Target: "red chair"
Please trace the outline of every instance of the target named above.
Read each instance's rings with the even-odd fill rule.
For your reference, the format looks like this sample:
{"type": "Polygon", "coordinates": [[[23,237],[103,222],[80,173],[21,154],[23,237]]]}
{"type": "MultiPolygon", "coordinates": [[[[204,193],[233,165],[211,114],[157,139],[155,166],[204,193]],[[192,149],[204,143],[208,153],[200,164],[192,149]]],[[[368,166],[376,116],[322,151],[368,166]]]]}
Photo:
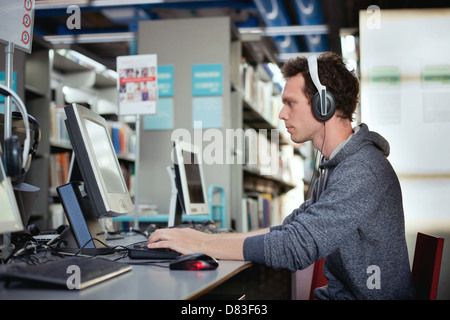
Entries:
{"type": "Polygon", "coordinates": [[[416,298],[422,300],[436,300],[441,264],[444,240],[443,238],[436,237],[418,232],[417,236],[412,269],[412,276],[416,289],[416,298]]]}
{"type": "Polygon", "coordinates": [[[327,285],[328,282],[323,273],[323,267],[325,259],[325,258],[320,259],[322,260],[316,261],[315,260],[312,278],[312,280],[309,299],[312,300],[317,300],[314,295],[314,289],[327,285]]]}

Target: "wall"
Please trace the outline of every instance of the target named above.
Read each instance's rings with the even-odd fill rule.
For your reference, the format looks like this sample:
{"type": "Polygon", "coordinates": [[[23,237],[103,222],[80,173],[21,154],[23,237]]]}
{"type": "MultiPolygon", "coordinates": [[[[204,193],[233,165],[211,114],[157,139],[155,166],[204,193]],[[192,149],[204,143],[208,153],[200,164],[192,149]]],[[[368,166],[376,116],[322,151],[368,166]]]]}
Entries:
{"type": "Polygon", "coordinates": [[[448,54],[450,39],[448,31],[450,27],[450,9],[422,10],[382,10],[369,14],[362,10],[360,14],[361,88],[361,99],[362,121],[367,123],[370,129],[378,132],[389,141],[391,148],[390,160],[399,176],[402,187],[405,215],[406,233],[411,263],[413,258],[416,236],[418,231],[444,237],[445,241],[438,295],[438,299],[450,299],[450,196],[450,150],[448,146],[448,137],[450,133],[450,58],[448,54]]]}

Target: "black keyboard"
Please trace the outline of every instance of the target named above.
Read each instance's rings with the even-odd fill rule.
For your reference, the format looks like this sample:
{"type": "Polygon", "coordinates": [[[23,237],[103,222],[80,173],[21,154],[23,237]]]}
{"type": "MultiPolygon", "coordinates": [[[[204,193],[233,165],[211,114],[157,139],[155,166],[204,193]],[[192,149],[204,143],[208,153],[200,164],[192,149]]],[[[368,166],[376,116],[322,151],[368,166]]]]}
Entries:
{"type": "Polygon", "coordinates": [[[147,246],[147,240],[142,242],[136,243],[128,248],[128,257],[131,259],[151,259],[170,260],[178,258],[181,254],[173,250],[166,248],[161,248],[149,249],[147,246]]]}
{"type": "Polygon", "coordinates": [[[78,257],[72,257],[58,258],[54,260],[34,265],[10,265],[6,271],[0,274],[0,279],[7,281],[15,280],[30,281],[37,284],[63,287],[69,289],[83,289],[98,283],[127,272],[131,270],[131,266],[127,264],[100,258],[96,258],[78,257]]]}

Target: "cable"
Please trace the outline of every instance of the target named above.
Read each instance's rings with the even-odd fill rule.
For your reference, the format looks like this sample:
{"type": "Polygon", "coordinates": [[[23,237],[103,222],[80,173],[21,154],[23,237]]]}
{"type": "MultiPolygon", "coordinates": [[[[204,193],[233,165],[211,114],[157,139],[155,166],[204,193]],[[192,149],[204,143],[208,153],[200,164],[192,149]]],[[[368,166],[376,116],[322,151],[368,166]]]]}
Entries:
{"type": "Polygon", "coordinates": [[[323,150],[325,142],[326,134],[326,123],[324,120],[323,125],[324,123],[324,129],[323,140],[320,152],[322,155],[323,157],[323,150]]]}
{"type": "Polygon", "coordinates": [[[24,243],[22,247],[13,252],[7,257],[3,263],[8,264],[12,263],[14,260],[18,260],[24,262],[28,264],[37,264],[42,262],[35,257],[36,254],[45,251],[50,250],[50,246],[40,243],[33,239],[28,241],[24,243]]]}
{"type": "MultiPolygon", "coordinates": [[[[325,123],[327,123],[325,121],[323,122],[324,126],[324,133],[322,145],[320,151],[317,148],[314,157],[314,165],[312,174],[308,188],[306,194],[306,198],[309,199],[311,195],[312,189],[312,188],[314,185],[316,178],[315,179],[316,173],[317,172],[319,172],[319,170],[316,170],[316,166],[318,167],[317,163],[319,151],[321,154],[323,158],[323,150],[325,142],[326,136],[326,127],[325,123]]],[[[319,177],[320,179],[320,175],[319,173],[319,177]]]]}

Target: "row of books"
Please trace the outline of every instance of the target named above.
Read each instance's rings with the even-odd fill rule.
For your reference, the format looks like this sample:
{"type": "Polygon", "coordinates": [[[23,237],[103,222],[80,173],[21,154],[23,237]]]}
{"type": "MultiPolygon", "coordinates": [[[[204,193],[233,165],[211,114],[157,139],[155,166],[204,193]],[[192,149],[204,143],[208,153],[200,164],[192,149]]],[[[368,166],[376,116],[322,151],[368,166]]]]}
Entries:
{"type": "Polygon", "coordinates": [[[280,197],[273,196],[272,194],[262,193],[253,193],[251,194],[247,194],[242,200],[242,231],[245,232],[269,227],[280,223],[280,197]]]}
{"type": "Polygon", "coordinates": [[[57,106],[53,103],[51,103],[50,108],[50,138],[52,142],[57,144],[70,146],[70,141],[66,127],[64,121],[66,117],[63,106],[57,106]]]}
{"type": "Polygon", "coordinates": [[[257,192],[248,193],[242,198],[241,219],[241,230],[244,232],[281,225],[284,219],[294,211],[304,200],[304,186],[303,182],[300,182],[297,187],[282,195],[278,195],[267,193],[255,193],[257,192]]]}
{"type": "Polygon", "coordinates": [[[270,136],[268,131],[264,129],[257,130],[250,128],[245,128],[244,152],[243,153],[245,157],[244,162],[246,168],[264,175],[269,175],[289,183],[297,184],[299,178],[297,172],[302,172],[302,160],[300,156],[294,152],[296,147],[291,144],[281,144],[279,139],[275,133],[270,136]]]}
{"type": "MultiPolygon", "coordinates": [[[[49,155],[50,169],[49,186],[50,194],[55,196],[57,187],[67,183],[69,181],[71,152],[68,151],[66,152],[53,153],[49,155]]],[[[134,195],[134,162],[120,162],[121,169],[127,186],[129,191],[131,195],[134,195]]]]}
{"type": "Polygon", "coordinates": [[[71,152],[67,151],[68,152],[53,153],[49,155],[50,168],[49,179],[49,189],[51,195],[56,195],[56,189],[57,187],[67,183],[69,178],[69,170],[70,166],[71,152]]]}
{"type": "Polygon", "coordinates": [[[270,175],[275,176],[279,175],[279,140],[276,135],[272,135],[267,129],[261,129],[257,130],[252,128],[245,128],[244,153],[245,158],[244,163],[246,167],[255,171],[259,171],[263,175],[270,175]]]}
{"type": "Polygon", "coordinates": [[[277,128],[279,122],[278,115],[281,108],[281,96],[280,91],[267,74],[263,66],[259,65],[256,68],[248,64],[245,61],[240,64],[240,85],[245,101],[248,103],[272,125],[277,128]]]}
{"type": "MultiPolygon", "coordinates": [[[[136,153],[136,133],[128,124],[118,121],[107,121],[109,131],[116,154],[129,158],[133,158],[136,153]]],[[[52,104],[50,107],[50,114],[51,118],[50,125],[50,138],[53,143],[70,147],[70,141],[64,121],[66,117],[63,107],[52,104]]]]}
{"type": "Polygon", "coordinates": [[[112,141],[116,154],[126,157],[134,158],[136,151],[136,135],[135,131],[130,128],[128,124],[120,122],[114,121],[108,121],[107,123],[109,128],[112,141]]]}

